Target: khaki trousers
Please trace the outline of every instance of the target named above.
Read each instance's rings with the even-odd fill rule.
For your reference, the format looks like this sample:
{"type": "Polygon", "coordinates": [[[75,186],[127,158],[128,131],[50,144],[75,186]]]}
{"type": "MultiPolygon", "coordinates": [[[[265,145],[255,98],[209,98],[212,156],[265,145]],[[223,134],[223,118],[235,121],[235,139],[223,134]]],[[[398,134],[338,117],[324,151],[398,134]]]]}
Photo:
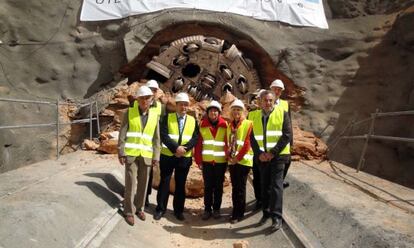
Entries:
{"type": "Polygon", "coordinates": [[[124,215],[133,215],[138,211],[142,211],[144,206],[151,165],[146,165],[142,156],[137,157],[133,161],[132,157],[128,157],[127,162],[125,165],[125,184],[124,207],[124,215]]]}

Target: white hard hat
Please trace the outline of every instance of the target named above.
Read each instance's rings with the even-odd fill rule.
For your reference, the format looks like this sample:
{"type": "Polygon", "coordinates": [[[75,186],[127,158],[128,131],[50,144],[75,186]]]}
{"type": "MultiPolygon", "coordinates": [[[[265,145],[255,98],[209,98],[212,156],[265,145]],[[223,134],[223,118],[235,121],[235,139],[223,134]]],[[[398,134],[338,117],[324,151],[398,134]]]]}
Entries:
{"type": "Polygon", "coordinates": [[[159,89],[159,88],[158,84],[156,80],[150,79],[152,80],[147,81],[146,85],[144,85],[150,88],[154,88],[159,89]]]}
{"type": "Polygon", "coordinates": [[[210,108],[214,107],[217,108],[220,112],[222,111],[221,106],[221,105],[218,101],[212,100],[207,107],[206,111],[207,109],[207,112],[210,108]]]}
{"type": "Polygon", "coordinates": [[[277,79],[275,80],[271,83],[270,88],[277,87],[281,88],[283,90],[285,89],[284,84],[282,81],[283,80],[277,79]]]}
{"type": "Polygon", "coordinates": [[[243,109],[245,108],[244,105],[244,104],[241,100],[237,99],[235,99],[231,105],[230,108],[237,107],[239,107],[243,109]]]}
{"type": "Polygon", "coordinates": [[[142,86],[138,89],[136,93],[136,97],[148,96],[152,96],[153,94],[150,88],[144,85],[145,86],[142,86]]]}
{"type": "Polygon", "coordinates": [[[187,93],[181,92],[177,94],[175,98],[175,102],[185,102],[189,103],[190,101],[187,93]]]}

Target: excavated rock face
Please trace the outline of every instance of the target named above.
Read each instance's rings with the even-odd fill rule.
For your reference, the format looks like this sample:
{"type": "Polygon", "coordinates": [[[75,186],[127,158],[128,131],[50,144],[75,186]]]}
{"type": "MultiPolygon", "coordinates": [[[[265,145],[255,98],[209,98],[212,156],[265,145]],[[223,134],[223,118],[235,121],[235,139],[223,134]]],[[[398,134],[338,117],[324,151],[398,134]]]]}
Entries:
{"type": "Polygon", "coordinates": [[[328,0],[329,5],[331,9],[333,17],[336,18],[352,18],[361,16],[381,14],[385,14],[394,13],[398,11],[402,10],[412,5],[414,2],[413,0],[396,0],[392,1],[382,0],[351,0],[347,1],[337,0],[328,0]]]}

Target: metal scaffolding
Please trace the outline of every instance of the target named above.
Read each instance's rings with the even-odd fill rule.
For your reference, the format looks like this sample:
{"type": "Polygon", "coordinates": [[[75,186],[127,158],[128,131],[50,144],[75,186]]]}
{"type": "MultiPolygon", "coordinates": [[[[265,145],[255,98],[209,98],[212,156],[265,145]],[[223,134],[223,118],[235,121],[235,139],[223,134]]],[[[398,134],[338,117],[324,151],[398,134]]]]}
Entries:
{"type": "Polygon", "coordinates": [[[59,159],[60,152],[59,151],[59,131],[61,125],[70,125],[84,123],[89,123],[89,138],[92,139],[92,131],[93,121],[96,120],[97,133],[100,133],[99,110],[97,101],[93,101],[86,103],[79,104],[75,103],[66,102],[62,102],[57,99],[56,102],[43,101],[27,100],[16,99],[4,98],[0,98],[0,101],[7,102],[23,103],[36,104],[40,104],[56,106],[56,122],[51,123],[35,124],[18,125],[0,126],[0,130],[7,129],[31,128],[50,127],[56,127],[56,158],[59,159]],[[70,122],[59,122],[60,115],[59,114],[59,108],[63,105],[75,105],[80,108],[84,107],[89,106],[89,118],[75,120],[70,122]],[[94,111],[96,116],[97,117],[93,117],[94,111]]]}

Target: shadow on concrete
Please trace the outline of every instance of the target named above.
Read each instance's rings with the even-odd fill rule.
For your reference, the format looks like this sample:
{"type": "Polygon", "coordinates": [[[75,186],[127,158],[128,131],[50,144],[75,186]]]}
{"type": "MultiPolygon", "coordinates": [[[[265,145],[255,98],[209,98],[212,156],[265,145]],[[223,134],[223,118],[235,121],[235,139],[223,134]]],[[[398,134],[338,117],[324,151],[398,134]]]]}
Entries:
{"type": "Polygon", "coordinates": [[[125,189],[124,185],[119,182],[117,178],[113,175],[109,173],[87,173],[83,175],[85,175],[91,177],[98,178],[102,179],[108,188],[108,189],[117,194],[121,197],[123,197],[125,189]]]}
{"type": "Polygon", "coordinates": [[[119,205],[120,201],[119,197],[111,191],[98,183],[91,181],[77,181],[79,182],[75,182],[75,184],[88,187],[95,195],[105,201],[108,205],[112,207],[116,207],[119,205]]]}

